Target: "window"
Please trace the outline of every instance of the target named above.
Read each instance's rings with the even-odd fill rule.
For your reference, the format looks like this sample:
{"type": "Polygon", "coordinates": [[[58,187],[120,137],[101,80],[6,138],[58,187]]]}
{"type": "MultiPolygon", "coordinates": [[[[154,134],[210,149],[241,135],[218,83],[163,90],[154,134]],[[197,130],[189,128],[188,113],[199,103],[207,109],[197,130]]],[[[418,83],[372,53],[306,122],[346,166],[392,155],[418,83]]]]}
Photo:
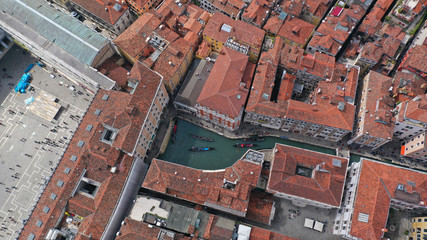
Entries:
{"type": "Polygon", "coordinates": [[[44,223],[40,220],[38,220],[37,219],[36,226],[41,227],[43,224],[44,223]]]}
{"type": "Polygon", "coordinates": [[[28,240],[34,240],[35,239],[35,235],[32,233],[31,232],[27,239],[28,240]]]}
{"type": "Polygon", "coordinates": [[[56,185],[60,187],[61,187],[65,184],[64,183],[62,180],[58,180],[57,184],[56,185]]]}
{"type": "Polygon", "coordinates": [[[96,109],[94,113],[94,115],[95,115],[99,116],[101,112],[101,110],[100,109],[96,109]]]}
{"type": "Polygon", "coordinates": [[[71,170],[71,169],[67,167],[64,169],[64,173],[69,174],[71,170]]]}
{"type": "Polygon", "coordinates": [[[56,194],[52,193],[50,197],[50,199],[55,200],[57,196],[56,194]]]}
{"type": "Polygon", "coordinates": [[[90,132],[92,129],[93,127],[94,126],[89,124],[86,129],[86,131],[90,132]]]}
{"type": "Polygon", "coordinates": [[[77,145],[79,147],[84,147],[82,146],[86,143],[84,141],[80,140],[79,141],[77,145]]]}
{"type": "Polygon", "coordinates": [[[48,213],[50,210],[50,208],[46,206],[45,206],[43,210],[44,213],[48,213]]]}
{"type": "Polygon", "coordinates": [[[77,160],[77,156],[73,155],[72,155],[70,159],[72,161],[76,161],[77,160]]]}

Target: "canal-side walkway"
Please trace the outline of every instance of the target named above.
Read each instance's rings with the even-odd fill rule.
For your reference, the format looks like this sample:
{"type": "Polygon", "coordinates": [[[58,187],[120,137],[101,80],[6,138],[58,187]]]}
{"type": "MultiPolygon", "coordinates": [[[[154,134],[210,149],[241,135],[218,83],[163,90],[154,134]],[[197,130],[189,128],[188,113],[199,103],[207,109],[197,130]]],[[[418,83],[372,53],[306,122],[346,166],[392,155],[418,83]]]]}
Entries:
{"type": "Polygon", "coordinates": [[[346,138],[338,142],[334,142],[293,133],[281,131],[253,125],[243,122],[238,130],[232,132],[220,127],[214,125],[193,115],[181,112],[177,112],[176,116],[179,118],[218,134],[230,139],[239,139],[248,137],[252,135],[267,136],[287,139],[298,142],[305,143],[320,147],[337,150],[339,153],[343,153],[348,149],[350,153],[350,162],[359,161],[360,157],[364,157],[372,159],[395,164],[407,167],[414,168],[427,172],[427,168],[420,164],[417,164],[411,161],[408,161],[399,157],[400,145],[395,142],[384,147],[378,150],[373,151],[372,149],[360,147],[355,144],[348,146],[346,138]]]}

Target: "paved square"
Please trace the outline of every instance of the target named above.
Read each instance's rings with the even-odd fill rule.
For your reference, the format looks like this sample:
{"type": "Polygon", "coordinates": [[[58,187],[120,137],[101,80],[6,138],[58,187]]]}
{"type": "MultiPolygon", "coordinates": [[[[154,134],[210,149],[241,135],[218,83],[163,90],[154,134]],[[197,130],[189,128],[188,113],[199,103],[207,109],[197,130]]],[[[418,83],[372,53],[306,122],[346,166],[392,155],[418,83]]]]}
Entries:
{"type": "Polygon", "coordinates": [[[41,67],[36,64],[37,59],[27,52],[15,45],[0,61],[0,198],[0,228],[0,239],[16,239],[26,220],[29,216],[45,186],[60,160],[79,123],[90,104],[94,95],[86,91],[76,83],[67,79],[50,67],[41,67]],[[26,99],[35,98],[43,91],[52,95],[57,103],[61,105],[59,112],[51,122],[35,114],[29,110],[29,105],[24,104],[26,99]],[[14,88],[30,64],[35,64],[30,71],[32,77],[31,86],[33,90],[27,89],[27,93],[15,93],[14,88]]]}
{"type": "Polygon", "coordinates": [[[35,193],[26,189],[22,189],[19,193],[15,202],[25,209],[28,209],[29,207],[29,205],[33,200],[35,196],[35,193]]]}
{"type": "Polygon", "coordinates": [[[271,226],[273,230],[298,239],[306,239],[329,240],[334,240],[343,239],[340,237],[332,234],[333,221],[334,221],[337,211],[337,209],[333,209],[329,210],[327,209],[317,208],[313,206],[307,206],[303,208],[297,208],[290,200],[275,198],[276,205],[276,209],[275,216],[272,222],[271,226]],[[324,232],[320,232],[304,227],[305,218],[309,218],[325,223],[324,232]],[[290,218],[289,216],[292,212],[298,210],[301,212],[294,218],[290,218]]]}

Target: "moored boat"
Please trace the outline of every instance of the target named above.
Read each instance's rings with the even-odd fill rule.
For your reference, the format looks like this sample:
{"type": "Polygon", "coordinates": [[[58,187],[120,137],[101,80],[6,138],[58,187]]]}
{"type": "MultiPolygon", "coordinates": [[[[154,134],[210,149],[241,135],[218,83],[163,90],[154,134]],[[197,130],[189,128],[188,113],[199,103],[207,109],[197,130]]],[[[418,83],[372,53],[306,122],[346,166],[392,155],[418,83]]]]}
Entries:
{"type": "Polygon", "coordinates": [[[234,147],[241,148],[254,147],[258,146],[257,144],[247,143],[237,143],[233,145],[234,147]]]}
{"type": "Polygon", "coordinates": [[[265,140],[264,138],[244,138],[243,141],[248,142],[261,142],[265,140]]]}
{"type": "Polygon", "coordinates": [[[192,134],[190,134],[188,135],[196,139],[203,141],[213,142],[215,140],[213,139],[208,137],[200,136],[192,134]]]}
{"type": "Polygon", "coordinates": [[[215,148],[211,147],[194,147],[194,146],[188,150],[194,152],[199,152],[208,151],[215,150],[215,148]]]}

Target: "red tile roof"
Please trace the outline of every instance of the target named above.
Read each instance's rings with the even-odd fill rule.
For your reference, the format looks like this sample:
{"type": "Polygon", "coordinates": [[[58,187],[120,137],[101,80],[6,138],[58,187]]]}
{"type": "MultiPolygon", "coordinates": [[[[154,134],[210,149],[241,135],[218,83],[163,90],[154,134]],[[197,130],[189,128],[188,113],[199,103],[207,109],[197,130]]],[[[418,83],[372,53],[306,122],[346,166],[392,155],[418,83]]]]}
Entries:
{"type": "Polygon", "coordinates": [[[400,40],[402,42],[406,34],[401,27],[397,25],[393,25],[386,23],[384,23],[378,32],[382,37],[385,33],[386,34],[400,40]]]}
{"type": "Polygon", "coordinates": [[[119,198],[133,160],[132,154],[138,138],[141,127],[148,113],[149,107],[158,87],[162,84],[159,76],[148,69],[139,69],[140,77],[136,73],[133,67],[129,81],[139,81],[138,86],[133,94],[117,91],[99,90],[91,104],[79,127],[73,137],[63,157],[36,206],[22,232],[21,237],[26,239],[30,233],[34,234],[38,240],[45,237],[50,228],[54,228],[64,209],[71,213],[85,217],[79,227],[76,239],[83,239],[85,235],[92,235],[92,239],[100,239],[119,198]],[[100,183],[99,187],[93,199],[79,192],[72,194],[83,174],[87,178],[100,183]],[[111,145],[100,141],[102,133],[105,129],[105,124],[118,130],[116,136],[111,145]],[[41,228],[35,225],[38,220],[44,221],[41,228]],[[51,207],[48,213],[42,212],[45,206],[51,207]],[[71,169],[69,175],[63,171],[66,167],[71,169]],[[113,166],[117,168],[115,173],[109,172],[113,166]],[[57,195],[55,200],[50,199],[52,193],[57,195]],[[62,187],[58,186],[59,180],[63,183],[62,187]],[[85,130],[92,124],[91,131],[85,130]],[[94,114],[96,110],[100,110],[99,115],[94,114]],[[78,143],[83,143],[82,147],[78,147],[78,143]],[[108,95],[108,100],[102,99],[108,95]]]}
{"type": "Polygon", "coordinates": [[[364,118],[363,133],[367,132],[369,135],[385,139],[392,138],[393,134],[394,124],[390,110],[392,110],[394,106],[394,99],[390,95],[389,90],[392,85],[393,87],[392,79],[379,73],[372,71],[370,71],[366,77],[368,78],[367,87],[368,91],[366,97],[366,106],[363,106],[366,113],[364,118]]]}
{"type": "Polygon", "coordinates": [[[393,2],[393,0],[380,0],[375,3],[375,4],[371,10],[367,15],[364,20],[359,27],[362,31],[369,35],[372,35],[376,33],[379,29],[381,25],[381,20],[393,2]]]}
{"type": "Polygon", "coordinates": [[[266,11],[269,11],[269,7],[264,5],[261,4],[263,3],[259,3],[260,1],[255,0],[250,3],[250,4],[244,11],[242,15],[242,19],[246,19],[252,22],[258,26],[261,26],[264,21],[267,17],[267,15],[266,11]]]}
{"type": "Polygon", "coordinates": [[[265,30],[271,33],[276,34],[278,33],[283,24],[283,20],[281,19],[277,16],[270,16],[267,21],[263,28],[265,30]]]}
{"type": "Polygon", "coordinates": [[[109,0],[70,0],[75,4],[76,4],[85,9],[97,17],[110,24],[114,25],[119,19],[127,9],[127,4],[121,1],[109,0]],[[115,10],[119,8],[119,11],[115,10]]]}
{"type": "Polygon", "coordinates": [[[223,170],[209,171],[199,170],[156,159],[154,158],[148,171],[142,187],[190,201],[202,205],[210,204],[234,211],[245,215],[247,211],[251,189],[256,187],[261,171],[262,166],[246,160],[239,160],[230,167],[223,170]],[[231,182],[237,182],[234,190],[223,188],[224,181],[231,182]]]}
{"type": "Polygon", "coordinates": [[[331,56],[319,52],[315,52],[314,56],[312,55],[306,55],[302,58],[300,63],[299,70],[306,72],[319,77],[327,79],[331,79],[333,75],[334,71],[334,69],[338,66],[345,66],[340,63],[335,63],[335,58],[331,56]]]}
{"type": "MultiPolygon", "coordinates": [[[[150,47],[147,42],[147,39],[153,31],[157,29],[161,23],[159,17],[152,13],[146,12],[141,16],[130,26],[113,41],[119,48],[123,50],[131,56],[137,59],[144,55],[143,51],[150,47]]],[[[151,48],[151,53],[155,50],[151,48]]]]}
{"type": "Polygon", "coordinates": [[[352,217],[350,234],[361,239],[380,239],[383,233],[382,230],[386,226],[391,198],[398,198],[401,193],[398,193],[397,188],[399,184],[403,185],[408,193],[414,193],[419,194],[420,201],[424,201],[414,204],[426,207],[427,199],[427,174],[383,163],[362,159],[361,171],[359,179],[352,217]],[[358,218],[361,213],[369,215],[367,223],[359,221],[358,218]],[[415,186],[409,185],[409,181],[415,183],[415,186]]]}
{"type": "Polygon", "coordinates": [[[384,37],[380,38],[374,42],[369,42],[365,44],[360,54],[361,57],[376,62],[380,62],[380,60],[383,55],[384,54],[392,58],[395,56],[401,44],[401,41],[391,36],[387,36],[389,37],[384,37]]]}
{"type": "MultiPolygon", "coordinates": [[[[141,221],[137,221],[129,218],[125,218],[124,223],[120,230],[120,235],[115,238],[118,240],[159,240],[159,233],[163,230],[155,226],[150,225],[141,221]]],[[[169,240],[178,240],[176,239],[189,240],[193,238],[185,236],[182,234],[173,233],[176,235],[172,238],[169,240]]]]}
{"type": "Polygon", "coordinates": [[[425,123],[427,123],[427,94],[422,94],[424,95],[420,95],[417,99],[418,100],[414,99],[411,101],[409,101],[406,109],[405,116],[407,118],[419,121],[425,123]]]}
{"type": "Polygon", "coordinates": [[[274,203],[274,199],[273,195],[263,192],[256,191],[252,191],[250,197],[250,199],[247,213],[245,217],[252,220],[270,225],[270,219],[274,213],[272,213],[274,203]]]}
{"type": "Polygon", "coordinates": [[[301,45],[305,45],[307,42],[313,31],[315,27],[313,24],[304,21],[298,18],[294,17],[288,17],[284,22],[278,33],[278,35],[284,38],[301,45]]]}
{"type": "Polygon", "coordinates": [[[224,47],[219,55],[197,100],[197,104],[214,109],[232,118],[237,117],[245,103],[247,98],[255,66],[253,63],[248,62],[248,56],[228,48],[224,47]]]}
{"type": "Polygon", "coordinates": [[[306,8],[308,12],[319,18],[321,18],[324,14],[327,11],[328,7],[329,0],[307,0],[306,3],[306,8]]]}
{"type": "Polygon", "coordinates": [[[122,58],[114,54],[114,56],[104,61],[97,69],[100,72],[105,75],[109,78],[115,81],[117,85],[121,88],[122,88],[126,87],[127,83],[127,76],[128,70],[121,66],[117,63],[122,58]]]}
{"type": "Polygon", "coordinates": [[[272,161],[270,175],[267,186],[268,191],[287,194],[338,207],[340,206],[343,193],[345,179],[347,172],[348,159],[331,155],[311,151],[284,145],[276,144],[274,150],[274,156],[272,161]],[[303,176],[297,174],[297,166],[302,166],[311,168],[313,172],[311,178],[303,176]],[[340,162],[340,167],[332,165],[334,160],[340,162]]]}
{"type": "Polygon", "coordinates": [[[413,68],[425,73],[427,73],[427,46],[425,45],[417,45],[409,51],[408,50],[407,56],[403,61],[401,65],[405,68],[413,68]]]}
{"type": "Polygon", "coordinates": [[[250,45],[261,50],[261,46],[264,39],[264,31],[248,23],[238,20],[234,20],[219,12],[215,12],[208,22],[204,29],[203,34],[211,38],[220,42],[225,43],[229,37],[235,37],[237,42],[239,41],[250,45]],[[223,24],[231,25],[231,32],[221,30],[223,24]]]}
{"type": "Polygon", "coordinates": [[[397,95],[396,100],[396,102],[403,102],[411,99],[419,95],[420,95],[424,94],[427,88],[427,81],[420,77],[416,74],[412,72],[407,71],[403,72],[401,71],[397,71],[394,77],[394,80],[397,81],[398,85],[393,90],[393,94],[397,95]]]}
{"type": "Polygon", "coordinates": [[[298,239],[290,237],[277,233],[264,229],[252,226],[251,232],[249,238],[249,240],[298,240],[298,239]]]}
{"type": "Polygon", "coordinates": [[[287,71],[288,71],[293,74],[296,74],[298,69],[300,65],[301,60],[303,56],[304,50],[296,46],[291,46],[293,45],[286,44],[281,51],[280,58],[280,62],[279,64],[285,67],[287,71]]]}

